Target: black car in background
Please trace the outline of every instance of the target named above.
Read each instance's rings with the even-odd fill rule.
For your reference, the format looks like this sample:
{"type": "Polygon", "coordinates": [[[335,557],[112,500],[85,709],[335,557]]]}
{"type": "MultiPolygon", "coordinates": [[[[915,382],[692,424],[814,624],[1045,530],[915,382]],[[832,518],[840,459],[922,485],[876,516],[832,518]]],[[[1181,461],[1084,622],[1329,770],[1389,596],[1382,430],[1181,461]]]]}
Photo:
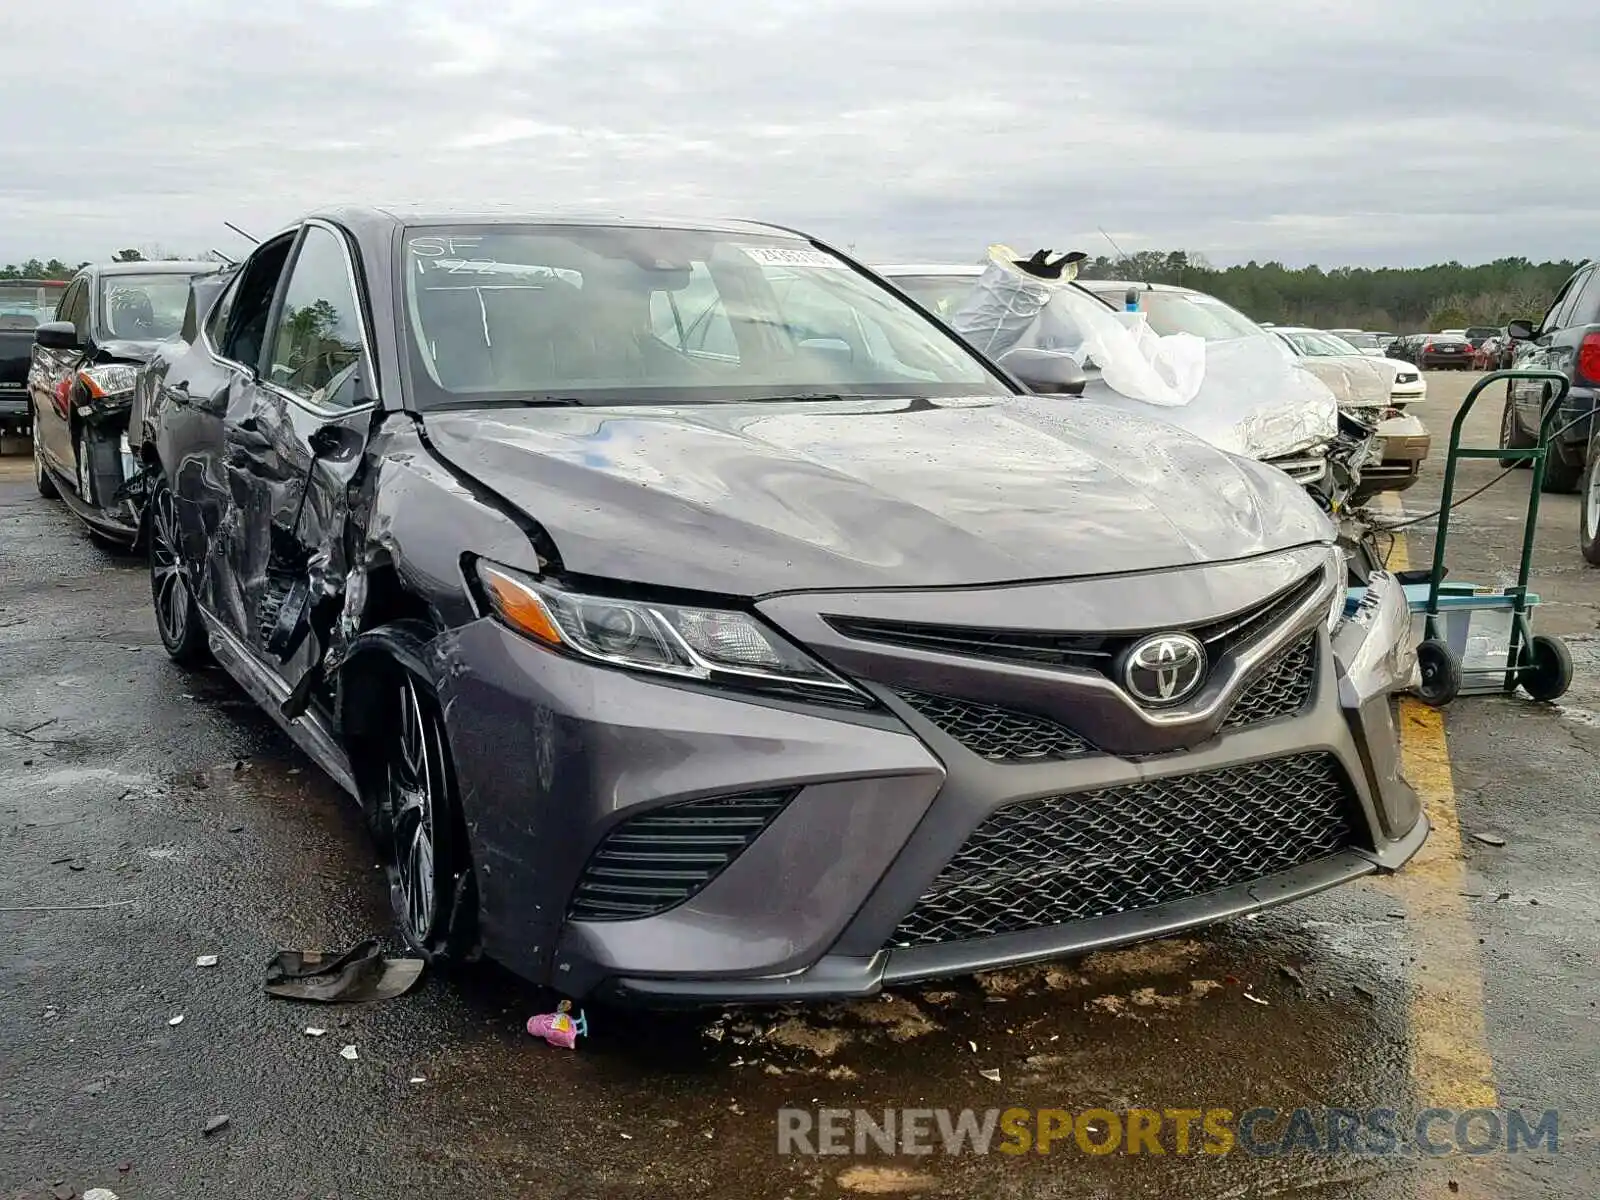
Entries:
{"type": "Polygon", "coordinates": [[[1419,351],[1423,340],[1423,335],[1408,335],[1395,336],[1385,342],[1380,342],[1383,356],[1392,359],[1417,364],[1419,351]]]}
{"type": "Polygon", "coordinates": [[[30,330],[31,364],[27,375],[36,487],[45,498],[60,498],[88,527],[92,537],[117,545],[132,545],[139,535],[139,507],[124,492],[135,471],[127,440],[129,409],[137,373],[161,341],[180,332],[190,300],[191,280],[220,270],[217,263],[197,261],[138,262],[85,266],[65,289],[53,317],[30,330]]]}
{"type": "Polygon", "coordinates": [[[1424,370],[1441,369],[1471,370],[1475,346],[1465,337],[1451,334],[1434,333],[1418,336],[1420,341],[1413,361],[1424,370]]]}
{"type": "Polygon", "coordinates": [[[23,434],[30,428],[27,382],[35,331],[39,324],[51,321],[67,284],[64,280],[17,279],[0,281],[0,433],[23,434]]]}
{"type": "MultiPolygon", "coordinates": [[[[1517,369],[1554,370],[1567,375],[1572,384],[1552,427],[1552,453],[1546,460],[1543,487],[1548,492],[1572,492],[1580,487],[1586,463],[1594,458],[1592,444],[1597,393],[1600,389],[1600,265],[1590,261],[1578,269],[1563,286],[1536,327],[1526,319],[1511,322],[1507,330],[1520,346],[1514,364],[1517,369]]],[[[1506,448],[1526,448],[1535,444],[1544,408],[1554,393],[1549,383],[1542,380],[1508,380],[1499,444],[1506,448]]],[[[1583,550],[1590,562],[1600,563],[1600,492],[1591,470],[1582,507],[1583,550]]]]}

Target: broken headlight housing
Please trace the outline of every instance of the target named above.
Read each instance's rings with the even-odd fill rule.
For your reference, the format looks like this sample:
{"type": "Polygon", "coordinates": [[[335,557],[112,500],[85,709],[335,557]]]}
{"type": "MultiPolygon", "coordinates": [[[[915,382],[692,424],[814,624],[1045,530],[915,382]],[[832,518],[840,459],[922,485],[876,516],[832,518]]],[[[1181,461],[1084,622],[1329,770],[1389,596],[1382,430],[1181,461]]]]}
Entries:
{"type": "Polygon", "coordinates": [[[102,399],[133,391],[136,384],[139,368],[135,365],[114,363],[81,369],[76,373],[77,379],[92,398],[102,399]]]}
{"type": "Polygon", "coordinates": [[[1334,586],[1332,598],[1326,624],[1329,631],[1333,631],[1344,618],[1347,598],[1349,565],[1347,552],[1339,545],[1330,546],[1329,570],[1334,586]]]}
{"type": "Polygon", "coordinates": [[[509,568],[478,560],[474,566],[482,595],[493,615],[516,631],[546,646],[619,668],[860,707],[872,703],[862,692],[771,630],[755,617],[740,611],[685,606],[573,592],[509,568]]]}

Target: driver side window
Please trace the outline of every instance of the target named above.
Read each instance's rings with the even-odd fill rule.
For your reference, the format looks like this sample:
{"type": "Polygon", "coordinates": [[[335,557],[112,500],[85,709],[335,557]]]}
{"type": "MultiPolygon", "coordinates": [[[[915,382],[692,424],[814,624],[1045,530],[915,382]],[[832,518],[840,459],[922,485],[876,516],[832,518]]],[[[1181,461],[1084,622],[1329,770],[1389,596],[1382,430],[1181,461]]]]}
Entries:
{"type": "Polygon", "coordinates": [[[306,230],[291,271],[275,333],[272,353],[266,376],[272,383],[317,404],[348,407],[356,403],[355,369],[364,354],[360,302],[351,283],[345,248],[337,235],[322,226],[309,225],[306,230]]]}
{"type": "Polygon", "coordinates": [[[208,329],[220,356],[254,370],[260,370],[263,342],[272,302],[294,238],[291,234],[282,236],[257,250],[246,264],[232,289],[216,306],[220,310],[227,302],[228,310],[219,329],[208,329]]]}
{"type": "Polygon", "coordinates": [[[1542,334],[1551,333],[1565,327],[1577,295],[1590,272],[1586,270],[1577,273],[1571,278],[1558,294],[1542,321],[1538,331],[1542,334]]]}

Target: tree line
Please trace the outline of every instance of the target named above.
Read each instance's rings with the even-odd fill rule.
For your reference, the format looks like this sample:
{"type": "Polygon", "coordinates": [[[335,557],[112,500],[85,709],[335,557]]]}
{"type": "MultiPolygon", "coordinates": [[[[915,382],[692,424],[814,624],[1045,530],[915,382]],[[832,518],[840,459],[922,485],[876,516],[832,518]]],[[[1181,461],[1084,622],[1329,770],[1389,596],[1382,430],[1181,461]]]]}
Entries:
{"type": "MultiPolygon", "coordinates": [[[[1573,260],[1535,262],[1515,256],[1471,267],[1453,261],[1424,267],[1288,267],[1273,261],[1216,268],[1197,252],[1146,250],[1114,258],[1101,255],[1085,262],[1079,272],[1085,278],[1124,279],[1189,286],[1217,296],[1258,321],[1323,328],[1354,328],[1400,332],[1428,332],[1470,325],[1502,325],[1518,316],[1538,320],[1565,279],[1581,264],[1573,260]]],[[[72,267],[55,257],[45,262],[35,258],[0,269],[0,279],[69,279],[84,263],[72,267]]],[[[118,249],[112,261],[139,261],[188,257],[147,247],[118,249]]]]}
{"type": "MultiPolygon", "coordinates": [[[[36,279],[47,280],[70,280],[77,271],[90,264],[87,260],[72,266],[55,257],[45,262],[35,257],[18,264],[7,264],[0,271],[0,280],[36,279]]],[[[135,248],[125,248],[117,251],[110,257],[112,262],[129,262],[184,259],[190,256],[165,252],[155,248],[145,251],[135,248]]],[[[210,255],[193,256],[204,259],[210,255]]]]}
{"type": "Polygon", "coordinates": [[[1179,284],[1210,293],[1259,321],[1322,328],[1352,328],[1398,332],[1429,332],[1472,325],[1502,326],[1514,318],[1539,319],[1566,278],[1581,264],[1573,260],[1533,262],[1525,258],[1505,258],[1474,266],[1451,262],[1422,267],[1287,267],[1278,262],[1255,262],[1217,268],[1196,252],[1147,250],[1114,258],[1100,256],[1082,263],[1081,277],[1179,284]]]}

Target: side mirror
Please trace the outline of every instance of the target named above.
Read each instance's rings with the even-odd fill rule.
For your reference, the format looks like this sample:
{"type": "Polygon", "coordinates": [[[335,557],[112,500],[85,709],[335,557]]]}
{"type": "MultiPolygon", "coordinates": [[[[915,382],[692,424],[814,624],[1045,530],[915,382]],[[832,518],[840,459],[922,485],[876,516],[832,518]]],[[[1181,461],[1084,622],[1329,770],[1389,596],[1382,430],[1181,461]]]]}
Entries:
{"type": "Polygon", "coordinates": [[[1082,395],[1088,378],[1075,361],[1066,353],[1029,348],[1017,347],[1006,352],[998,359],[998,363],[1035,394],[1046,395],[1056,394],[1082,395]]]}
{"type": "Polygon", "coordinates": [[[321,426],[311,433],[308,439],[308,445],[316,459],[323,460],[345,461],[361,450],[363,444],[362,438],[354,431],[342,425],[336,423],[321,426]]]}
{"type": "Polygon", "coordinates": [[[75,325],[71,322],[52,321],[38,325],[34,334],[34,340],[37,345],[51,350],[77,350],[81,345],[75,325]]]}
{"type": "Polygon", "coordinates": [[[1507,326],[1507,332],[1512,339],[1519,340],[1529,340],[1534,338],[1536,334],[1531,321],[1519,319],[1510,321],[1507,326]]]}

